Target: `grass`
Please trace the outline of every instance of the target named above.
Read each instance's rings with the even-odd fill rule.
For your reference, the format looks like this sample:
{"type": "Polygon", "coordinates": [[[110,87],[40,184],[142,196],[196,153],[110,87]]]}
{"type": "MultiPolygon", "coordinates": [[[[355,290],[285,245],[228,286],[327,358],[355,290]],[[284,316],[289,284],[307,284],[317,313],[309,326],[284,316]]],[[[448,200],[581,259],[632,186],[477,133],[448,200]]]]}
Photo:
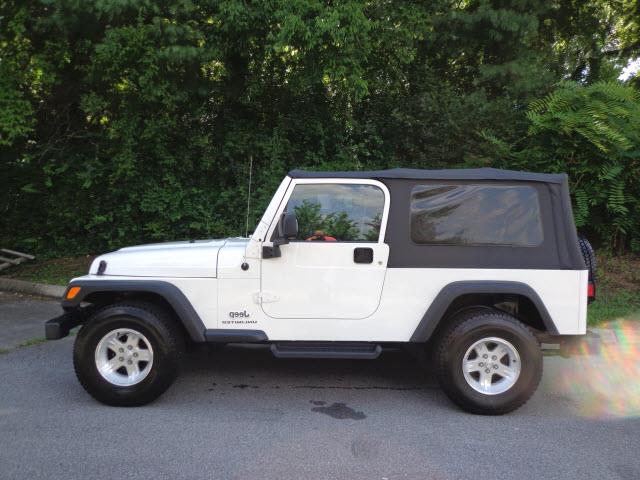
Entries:
{"type": "MultiPolygon", "coordinates": [[[[11,352],[17,349],[41,344],[47,342],[47,339],[43,337],[37,337],[22,342],[14,347],[8,348],[0,348],[0,355],[6,354],[11,352]]],[[[69,331],[69,336],[73,337],[77,334],[81,327],[77,326],[69,331]]]]}
{"type": "Polygon", "coordinates": [[[597,325],[604,322],[622,318],[636,320],[640,320],[640,294],[626,291],[622,291],[612,295],[604,296],[598,295],[598,299],[588,307],[588,325],[597,325]]]}
{"type": "MultiPolygon", "coordinates": [[[[613,256],[601,250],[597,256],[599,264],[598,271],[597,300],[588,307],[588,323],[593,326],[604,322],[622,318],[630,318],[640,320],[640,255],[631,255],[613,256]]],[[[42,283],[60,285],[66,285],[71,278],[86,274],[92,261],[95,257],[90,255],[48,259],[38,259],[15,266],[0,272],[1,276],[42,283]]]]}
{"type": "Polygon", "coordinates": [[[30,339],[19,344],[16,348],[20,348],[25,347],[41,344],[47,342],[46,338],[42,337],[40,337],[36,338],[30,339]]]}
{"type": "Polygon", "coordinates": [[[622,318],[636,320],[640,320],[640,256],[628,254],[629,255],[614,256],[602,251],[597,254],[598,263],[596,301],[588,306],[588,324],[594,326],[603,322],[610,321],[622,318]]]}
{"type": "Polygon", "coordinates": [[[95,257],[90,255],[82,255],[84,256],[65,257],[50,259],[42,259],[38,258],[4,270],[0,274],[3,277],[55,285],[66,285],[70,279],[87,274],[90,264],[95,257]]]}
{"type": "Polygon", "coordinates": [[[47,341],[44,337],[38,337],[36,338],[30,339],[23,342],[14,347],[8,348],[0,348],[0,355],[6,354],[20,348],[32,346],[41,344],[47,341]]]}

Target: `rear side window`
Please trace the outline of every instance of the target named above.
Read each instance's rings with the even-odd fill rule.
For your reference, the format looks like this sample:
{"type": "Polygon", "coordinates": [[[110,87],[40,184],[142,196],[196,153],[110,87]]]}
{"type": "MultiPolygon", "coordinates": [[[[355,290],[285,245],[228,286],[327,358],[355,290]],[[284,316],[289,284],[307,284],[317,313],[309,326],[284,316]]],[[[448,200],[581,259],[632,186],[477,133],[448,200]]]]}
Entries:
{"type": "Polygon", "coordinates": [[[540,245],[543,240],[543,235],[537,191],[529,186],[460,185],[418,185],[413,188],[411,194],[411,239],[418,244],[475,245],[519,246],[531,247],[540,245]]]}
{"type": "Polygon", "coordinates": [[[286,207],[286,211],[295,213],[298,219],[299,231],[297,240],[310,241],[347,241],[378,242],[385,200],[383,191],[379,187],[366,184],[339,184],[302,184],[296,185],[286,207]]]}

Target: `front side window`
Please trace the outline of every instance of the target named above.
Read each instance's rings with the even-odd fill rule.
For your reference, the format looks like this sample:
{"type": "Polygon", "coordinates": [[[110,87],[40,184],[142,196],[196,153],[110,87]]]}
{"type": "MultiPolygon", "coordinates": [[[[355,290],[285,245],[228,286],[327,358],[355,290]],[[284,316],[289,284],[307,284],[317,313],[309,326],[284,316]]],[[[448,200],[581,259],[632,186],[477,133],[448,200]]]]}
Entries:
{"type": "Polygon", "coordinates": [[[537,191],[531,186],[457,185],[418,185],[411,190],[411,239],[418,244],[477,245],[531,246],[539,246],[543,240],[543,235],[537,191]]]}
{"type": "Polygon", "coordinates": [[[286,207],[286,211],[295,213],[298,220],[298,233],[297,240],[304,241],[348,241],[377,242],[379,237],[384,206],[384,193],[379,187],[365,184],[298,184],[294,189],[286,207]]]}

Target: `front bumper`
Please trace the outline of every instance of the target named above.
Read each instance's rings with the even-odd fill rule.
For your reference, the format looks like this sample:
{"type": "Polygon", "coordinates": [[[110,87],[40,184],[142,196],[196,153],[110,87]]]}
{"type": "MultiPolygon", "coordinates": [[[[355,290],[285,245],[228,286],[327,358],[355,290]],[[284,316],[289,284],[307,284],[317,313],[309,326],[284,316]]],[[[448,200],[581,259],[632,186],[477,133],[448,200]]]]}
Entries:
{"type": "Polygon", "coordinates": [[[598,355],[601,349],[602,341],[601,337],[594,332],[588,330],[585,335],[553,335],[543,334],[537,335],[538,339],[542,345],[543,350],[545,354],[559,355],[565,358],[582,355],[598,355]]]}
{"type": "Polygon", "coordinates": [[[55,318],[48,320],[45,324],[45,338],[48,340],[54,340],[66,337],[69,333],[70,330],[84,322],[88,315],[87,309],[76,308],[65,311],[65,313],[55,318]]]}

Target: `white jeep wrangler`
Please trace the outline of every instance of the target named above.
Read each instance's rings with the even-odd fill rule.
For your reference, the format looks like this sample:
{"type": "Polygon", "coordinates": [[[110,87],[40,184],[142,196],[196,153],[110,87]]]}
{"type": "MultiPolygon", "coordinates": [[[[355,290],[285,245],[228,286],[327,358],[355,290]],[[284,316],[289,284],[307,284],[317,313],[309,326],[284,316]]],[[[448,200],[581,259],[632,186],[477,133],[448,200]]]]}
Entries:
{"type": "Polygon", "coordinates": [[[438,378],[447,395],[465,410],[485,414],[502,414],[518,408],[534,393],[542,374],[541,342],[568,345],[585,335],[588,297],[594,297],[593,252],[588,244],[578,238],[573,220],[566,175],[527,173],[491,169],[429,170],[396,169],[364,172],[291,172],[282,182],[251,237],[166,243],[125,248],[96,258],[86,276],[71,280],[62,302],[65,314],[46,323],[47,339],[63,338],[76,325],[83,324],[74,345],[74,366],[81,384],[94,398],[111,405],[141,405],[156,399],[176,378],[179,357],[187,343],[267,343],[276,357],[376,359],[384,348],[408,346],[432,353],[438,378]]]}

